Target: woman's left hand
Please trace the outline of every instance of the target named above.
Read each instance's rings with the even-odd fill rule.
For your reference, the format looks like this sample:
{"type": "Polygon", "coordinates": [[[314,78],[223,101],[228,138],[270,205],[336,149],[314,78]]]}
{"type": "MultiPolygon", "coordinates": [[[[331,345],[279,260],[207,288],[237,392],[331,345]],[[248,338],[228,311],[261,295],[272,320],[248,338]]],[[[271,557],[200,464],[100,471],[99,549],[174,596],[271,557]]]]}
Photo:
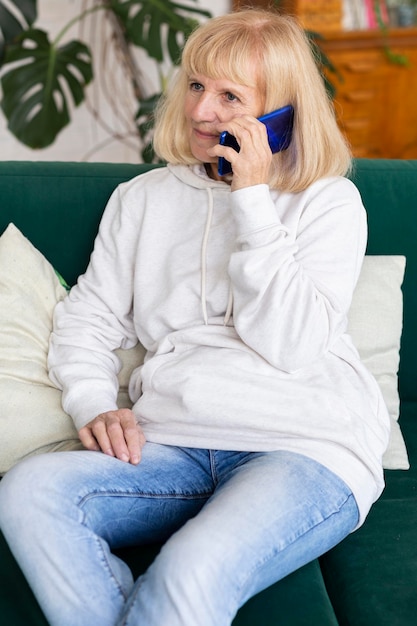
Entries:
{"type": "Polygon", "coordinates": [[[272,161],[272,154],[268,141],[266,126],[255,118],[250,116],[235,117],[227,124],[227,128],[219,127],[219,132],[226,130],[235,136],[240,146],[240,152],[236,152],[233,148],[218,144],[209,151],[210,155],[225,158],[232,164],[233,174],[231,187],[232,191],[259,184],[268,184],[269,180],[272,161]]]}

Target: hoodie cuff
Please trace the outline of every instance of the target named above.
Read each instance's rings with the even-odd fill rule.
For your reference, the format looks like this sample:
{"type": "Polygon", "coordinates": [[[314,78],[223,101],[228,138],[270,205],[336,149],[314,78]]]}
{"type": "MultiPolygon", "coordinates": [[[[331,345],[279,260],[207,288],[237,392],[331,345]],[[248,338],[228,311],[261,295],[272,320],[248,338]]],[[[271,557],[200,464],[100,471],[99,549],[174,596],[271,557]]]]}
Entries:
{"type": "Polygon", "coordinates": [[[243,188],[231,193],[231,204],[233,214],[237,228],[237,237],[250,233],[272,227],[280,226],[285,230],[281,223],[276,211],[276,208],[270,196],[269,186],[264,184],[243,188]]]}
{"type": "Polygon", "coordinates": [[[75,426],[78,431],[99,415],[106,412],[118,410],[117,402],[114,396],[114,392],[109,390],[106,386],[94,385],[92,381],[84,381],[74,385],[70,392],[63,392],[63,408],[73,419],[75,426]]]}

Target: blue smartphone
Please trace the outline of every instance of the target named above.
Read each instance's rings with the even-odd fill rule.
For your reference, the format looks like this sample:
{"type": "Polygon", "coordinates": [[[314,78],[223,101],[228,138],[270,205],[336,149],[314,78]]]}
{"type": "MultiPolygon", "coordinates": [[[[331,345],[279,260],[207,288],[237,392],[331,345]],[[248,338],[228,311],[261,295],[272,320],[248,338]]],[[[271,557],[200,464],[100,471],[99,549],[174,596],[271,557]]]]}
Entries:
{"type": "MultiPolygon", "coordinates": [[[[286,149],[290,145],[292,134],[294,115],[294,110],[292,105],[287,105],[283,107],[258,118],[267,127],[268,141],[273,154],[286,149]]],[[[220,134],[219,144],[231,147],[240,152],[240,147],[235,137],[226,131],[220,134]]],[[[221,156],[218,161],[218,172],[221,177],[232,172],[231,163],[221,156]]]]}

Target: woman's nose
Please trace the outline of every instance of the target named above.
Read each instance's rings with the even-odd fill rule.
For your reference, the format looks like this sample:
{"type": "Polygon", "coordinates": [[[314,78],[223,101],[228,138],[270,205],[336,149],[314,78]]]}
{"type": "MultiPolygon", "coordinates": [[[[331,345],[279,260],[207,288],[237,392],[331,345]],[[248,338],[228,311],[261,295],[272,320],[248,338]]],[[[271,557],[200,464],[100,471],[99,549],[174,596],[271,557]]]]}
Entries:
{"type": "Polygon", "coordinates": [[[193,116],[196,121],[206,121],[211,122],[216,121],[217,117],[217,109],[215,99],[209,95],[211,94],[204,93],[200,97],[194,108],[193,116]]]}

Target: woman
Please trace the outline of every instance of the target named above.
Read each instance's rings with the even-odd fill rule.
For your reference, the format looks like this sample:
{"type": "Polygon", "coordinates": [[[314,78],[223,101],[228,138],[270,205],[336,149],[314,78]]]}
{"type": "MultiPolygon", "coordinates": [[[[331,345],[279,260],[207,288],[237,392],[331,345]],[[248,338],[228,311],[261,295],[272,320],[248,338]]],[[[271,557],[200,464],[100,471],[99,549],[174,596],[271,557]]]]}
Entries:
{"type": "Polygon", "coordinates": [[[63,406],[73,417],[86,451],[45,455],[23,462],[7,474],[0,487],[1,526],[51,625],[223,626],[231,623],[239,607],[251,596],[328,550],[361,524],[384,487],[381,460],[388,438],[388,416],[375,381],[361,363],[346,331],[348,311],[366,246],[366,217],[358,192],[344,176],[350,165],[350,154],[339,131],[304,34],[290,18],[251,10],[216,18],[196,30],[185,46],[181,69],[158,113],[154,148],[170,164],[134,179],[116,189],[106,208],[89,267],[65,301],[57,306],[49,356],[50,377],[63,391],[63,406]],[[116,401],[118,362],[113,349],[133,346],[139,339],[148,351],[145,364],[133,373],[129,387],[134,410],[118,409],[116,401]],[[295,117],[292,142],[287,150],[272,156],[264,126],[256,117],[288,104],[294,105],[295,117]],[[164,547],[145,575],[135,582],[126,564],[110,553],[113,547],[165,540],[164,547]],[[219,134],[226,129],[237,138],[241,151],[219,145],[219,134]],[[231,161],[234,174],[222,180],[216,171],[219,156],[231,161]]]}

